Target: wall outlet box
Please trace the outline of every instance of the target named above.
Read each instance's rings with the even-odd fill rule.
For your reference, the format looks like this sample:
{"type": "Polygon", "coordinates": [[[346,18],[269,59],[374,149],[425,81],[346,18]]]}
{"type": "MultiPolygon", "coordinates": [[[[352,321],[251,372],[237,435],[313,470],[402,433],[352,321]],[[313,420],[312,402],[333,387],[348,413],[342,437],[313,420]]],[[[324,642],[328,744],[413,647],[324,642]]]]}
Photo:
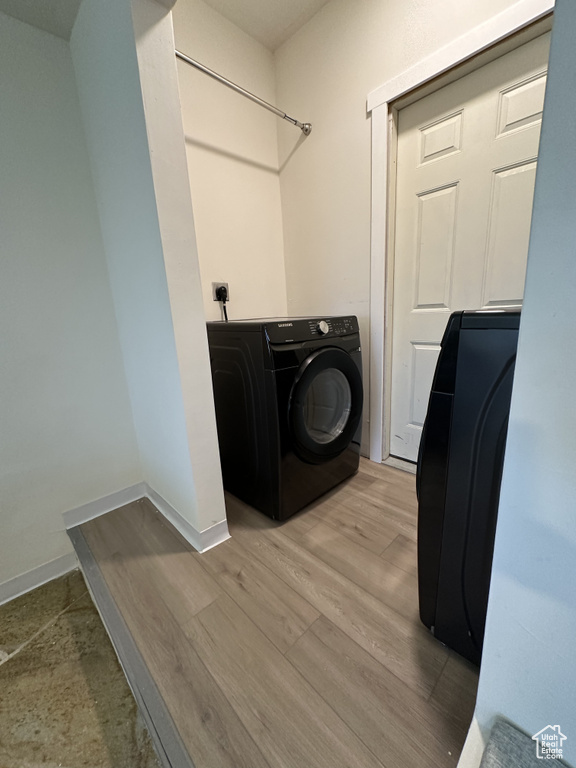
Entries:
{"type": "Polygon", "coordinates": [[[218,301],[216,294],[217,289],[223,286],[226,288],[227,294],[227,302],[230,298],[228,283],[224,282],[212,282],[212,295],[214,301],[218,301]]]}

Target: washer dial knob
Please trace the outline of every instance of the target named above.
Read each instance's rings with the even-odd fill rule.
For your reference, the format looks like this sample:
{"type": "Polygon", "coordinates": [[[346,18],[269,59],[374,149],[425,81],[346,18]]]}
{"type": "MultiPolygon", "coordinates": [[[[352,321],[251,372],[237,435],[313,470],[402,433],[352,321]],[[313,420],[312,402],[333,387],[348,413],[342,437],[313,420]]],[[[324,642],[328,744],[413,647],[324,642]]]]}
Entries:
{"type": "Polygon", "coordinates": [[[329,326],[327,322],[323,320],[317,324],[317,328],[318,332],[320,335],[324,335],[328,333],[329,331],[329,326]]]}

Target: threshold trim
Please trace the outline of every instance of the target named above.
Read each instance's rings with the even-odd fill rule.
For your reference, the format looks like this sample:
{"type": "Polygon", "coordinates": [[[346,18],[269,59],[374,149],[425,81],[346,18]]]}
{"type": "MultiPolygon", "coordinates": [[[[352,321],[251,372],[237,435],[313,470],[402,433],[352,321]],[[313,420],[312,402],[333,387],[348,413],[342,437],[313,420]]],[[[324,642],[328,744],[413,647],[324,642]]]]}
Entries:
{"type": "Polygon", "coordinates": [[[97,563],[81,531],[77,526],[67,531],[75,549],[88,587],[124,672],[137,704],[151,736],[159,761],[164,768],[195,768],[162,697],[110,593],[97,563]]]}
{"type": "Polygon", "coordinates": [[[410,461],[390,455],[381,462],[385,465],[396,468],[411,474],[416,474],[417,470],[417,465],[410,461]]]}

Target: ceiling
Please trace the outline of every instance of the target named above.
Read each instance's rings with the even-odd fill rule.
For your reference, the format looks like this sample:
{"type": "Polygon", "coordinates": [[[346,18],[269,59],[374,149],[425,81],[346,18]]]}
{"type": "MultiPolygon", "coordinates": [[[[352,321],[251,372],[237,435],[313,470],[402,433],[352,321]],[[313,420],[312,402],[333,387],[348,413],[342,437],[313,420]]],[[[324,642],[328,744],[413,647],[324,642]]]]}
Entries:
{"type": "MultiPolygon", "coordinates": [[[[203,0],[209,5],[245,32],[271,50],[275,50],[310,19],[328,0],[203,0]]],[[[65,39],[69,39],[81,0],[0,0],[0,10],[8,15],[65,39]]]]}
{"type": "Polygon", "coordinates": [[[19,20],[68,40],[70,36],[81,0],[0,0],[0,11],[19,20]]]}
{"type": "Polygon", "coordinates": [[[260,42],[272,51],[276,49],[317,13],[329,0],[203,0],[209,5],[245,32],[260,42]]]}

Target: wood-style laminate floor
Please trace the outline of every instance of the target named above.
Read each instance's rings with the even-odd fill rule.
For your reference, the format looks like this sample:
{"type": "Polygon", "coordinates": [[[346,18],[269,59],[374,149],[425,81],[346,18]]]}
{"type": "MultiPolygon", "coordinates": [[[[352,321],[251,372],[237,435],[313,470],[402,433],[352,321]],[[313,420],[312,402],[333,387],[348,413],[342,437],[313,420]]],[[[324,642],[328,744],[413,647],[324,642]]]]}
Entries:
{"type": "Polygon", "coordinates": [[[416,504],[413,475],[363,460],[358,474],[290,520],[278,524],[229,496],[227,502],[231,540],[203,554],[193,551],[145,498],[83,525],[82,531],[114,599],[159,690],[196,768],[443,768],[456,765],[472,715],[477,685],[477,670],[436,641],[418,621],[416,573],[416,504]]]}

